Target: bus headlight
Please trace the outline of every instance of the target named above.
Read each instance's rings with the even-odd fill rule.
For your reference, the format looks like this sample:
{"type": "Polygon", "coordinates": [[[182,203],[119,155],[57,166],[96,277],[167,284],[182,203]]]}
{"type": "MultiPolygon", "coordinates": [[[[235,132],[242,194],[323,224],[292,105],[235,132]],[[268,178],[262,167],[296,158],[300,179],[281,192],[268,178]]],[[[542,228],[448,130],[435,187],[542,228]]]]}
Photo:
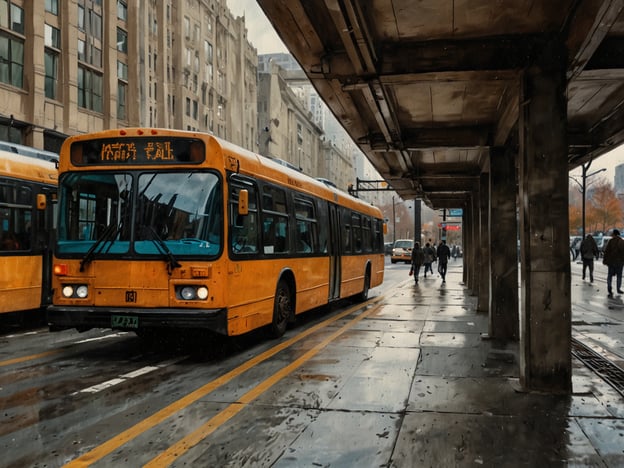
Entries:
{"type": "Polygon", "coordinates": [[[190,286],[186,286],[181,289],[180,294],[183,300],[193,300],[196,296],[196,292],[194,287],[190,286]]]}
{"type": "Polygon", "coordinates": [[[208,296],[209,292],[207,287],[202,285],[180,285],[176,287],[176,298],[179,300],[189,301],[196,300],[206,300],[208,296]]]}
{"type": "Polygon", "coordinates": [[[78,285],[64,285],[62,288],[62,293],[63,297],[68,298],[78,298],[83,299],[88,296],[88,286],[84,284],[80,284],[78,285]]]}
{"type": "Polygon", "coordinates": [[[88,294],[88,289],[86,285],[81,285],[76,288],[76,296],[80,298],[86,298],[88,294]]]}
{"type": "Polygon", "coordinates": [[[202,286],[197,289],[197,297],[202,300],[205,300],[208,296],[208,288],[202,286]]]}

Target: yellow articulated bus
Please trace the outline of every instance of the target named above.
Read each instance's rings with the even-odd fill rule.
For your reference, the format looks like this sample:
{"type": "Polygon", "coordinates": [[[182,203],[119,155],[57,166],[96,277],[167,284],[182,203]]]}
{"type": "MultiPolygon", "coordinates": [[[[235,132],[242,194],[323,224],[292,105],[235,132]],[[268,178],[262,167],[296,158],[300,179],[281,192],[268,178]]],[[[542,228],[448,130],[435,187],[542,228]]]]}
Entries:
{"type": "Polygon", "coordinates": [[[345,297],[367,298],[369,289],[383,283],[384,266],[382,214],[377,208],[302,173],[207,134],[173,130],[127,128],[67,138],[60,153],[58,222],[53,271],[53,305],[48,308],[48,322],[51,330],[70,328],[85,330],[96,327],[151,332],[160,329],[208,329],[224,335],[239,335],[264,326],[275,336],[281,336],[297,314],[345,297]]]}
{"type": "Polygon", "coordinates": [[[57,172],[55,160],[59,157],[53,153],[10,143],[0,142],[0,314],[20,313],[40,309],[50,303],[51,260],[50,241],[52,222],[52,200],[56,198],[57,172]]]}

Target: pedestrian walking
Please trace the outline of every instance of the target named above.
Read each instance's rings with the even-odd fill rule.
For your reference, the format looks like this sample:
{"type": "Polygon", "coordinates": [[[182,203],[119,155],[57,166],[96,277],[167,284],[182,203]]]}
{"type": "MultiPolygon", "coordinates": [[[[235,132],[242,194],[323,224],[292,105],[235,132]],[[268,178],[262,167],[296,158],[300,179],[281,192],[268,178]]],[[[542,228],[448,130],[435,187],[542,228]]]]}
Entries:
{"type": "Polygon", "coordinates": [[[613,297],[612,290],[612,279],[614,275],[616,278],[616,285],[618,294],[624,294],[624,291],[621,290],[622,284],[622,272],[624,265],[624,241],[620,236],[619,230],[615,229],[613,231],[612,237],[608,242],[604,250],[603,259],[603,264],[607,265],[608,269],[607,279],[608,297],[613,297]]]}
{"type": "Polygon", "coordinates": [[[590,281],[592,284],[594,280],[593,276],[594,266],[594,258],[599,259],[599,250],[596,242],[592,235],[588,234],[583,240],[580,245],[580,252],[582,260],[583,266],[582,275],[582,279],[585,280],[586,274],[586,270],[589,270],[589,275],[590,281]]]}
{"type": "Polygon", "coordinates": [[[435,260],[435,249],[427,242],[423,250],[424,256],[424,278],[426,278],[428,270],[433,276],[432,264],[435,260]]]}
{"type": "Polygon", "coordinates": [[[424,262],[424,254],[423,249],[420,248],[420,244],[417,242],[415,242],[412,250],[411,257],[411,271],[414,277],[415,283],[418,284],[418,278],[420,269],[424,262]]]}
{"type": "Polygon", "coordinates": [[[437,249],[438,272],[439,272],[442,278],[442,283],[445,283],[445,278],[447,270],[448,262],[451,253],[449,248],[446,244],[446,240],[442,240],[439,245],[437,249]]]}

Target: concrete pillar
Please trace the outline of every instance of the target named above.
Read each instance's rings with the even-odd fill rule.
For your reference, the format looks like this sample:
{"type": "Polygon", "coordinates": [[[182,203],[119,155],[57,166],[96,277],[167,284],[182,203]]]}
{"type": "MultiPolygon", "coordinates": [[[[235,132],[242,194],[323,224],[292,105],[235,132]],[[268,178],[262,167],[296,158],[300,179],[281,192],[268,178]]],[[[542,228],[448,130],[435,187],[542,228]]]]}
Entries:
{"type": "Polygon", "coordinates": [[[473,238],[472,246],[473,258],[471,269],[473,281],[472,291],[474,296],[479,297],[480,289],[481,288],[479,272],[480,272],[480,245],[481,241],[480,222],[480,195],[478,190],[474,192],[472,200],[473,238]]]}
{"type": "Polygon", "coordinates": [[[478,261],[479,231],[478,191],[473,191],[470,196],[470,199],[468,203],[468,238],[469,240],[467,248],[466,263],[465,267],[468,271],[467,280],[467,285],[472,295],[478,296],[478,290],[479,286],[478,281],[478,261]]]}
{"type": "Polygon", "coordinates": [[[519,336],[518,285],[518,257],[516,246],[517,232],[516,201],[516,179],[515,156],[511,151],[503,148],[492,148],[490,152],[489,205],[489,228],[491,252],[490,261],[489,328],[488,333],[490,337],[496,339],[517,341],[519,336]]]}
{"type": "Polygon", "coordinates": [[[477,311],[486,313],[489,309],[490,279],[490,249],[489,216],[489,182],[490,176],[488,172],[482,172],[479,181],[479,197],[478,201],[479,217],[479,235],[477,251],[478,251],[478,262],[477,281],[479,286],[478,291],[477,311]]]}
{"type": "Polygon", "coordinates": [[[519,168],[521,259],[522,270],[521,281],[520,383],[525,389],[557,393],[571,393],[571,315],[568,213],[567,117],[566,76],[567,52],[564,44],[555,39],[546,45],[535,63],[522,72],[519,120],[519,168]]]}
{"type": "Polygon", "coordinates": [[[422,220],[421,211],[422,213],[421,204],[421,199],[414,199],[414,234],[413,239],[420,244],[421,248],[423,247],[422,236],[422,220]]]}

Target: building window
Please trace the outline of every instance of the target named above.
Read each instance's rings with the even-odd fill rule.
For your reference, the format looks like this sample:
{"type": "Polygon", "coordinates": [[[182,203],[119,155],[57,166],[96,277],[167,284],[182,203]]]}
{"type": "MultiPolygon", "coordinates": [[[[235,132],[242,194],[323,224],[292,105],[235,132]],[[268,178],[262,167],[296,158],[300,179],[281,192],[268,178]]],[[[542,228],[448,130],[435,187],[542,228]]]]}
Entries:
{"type": "Polygon", "coordinates": [[[100,15],[92,10],[89,10],[89,25],[87,32],[96,39],[101,40],[102,36],[102,19],[100,15]]]}
{"type": "Polygon", "coordinates": [[[127,7],[126,2],[119,0],[117,2],[117,18],[122,21],[127,21],[127,7]]]}
{"type": "Polygon", "coordinates": [[[78,60],[83,62],[88,63],[97,67],[101,67],[101,50],[92,44],[89,44],[83,40],[78,39],[78,46],[77,48],[78,60]]]}
{"type": "Polygon", "coordinates": [[[204,58],[207,63],[212,63],[212,46],[206,39],[204,42],[204,58]]]}
{"type": "Polygon", "coordinates": [[[45,10],[55,15],[58,15],[58,0],[45,0],[45,10]]]}
{"type": "Polygon", "coordinates": [[[127,91],[128,69],[127,64],[119,61],[117,63],[118,93],[117,94],[117,119],[122,120],[127,120],[127,109],[126,105],[127,97],[127,91]]]}
{"type": "Polygon", "coordinates": [[[79,65],[78,68],[78,106],[87,109],[102,113],[102,75],[90,69],[79,65]]]}
{"type": "Polygon", "coordinates": [[[187,114],[185,115],[190,117],[191,113],[191,102],[190,98],[186,98],[186,110],[185,113],[187,114]]]}
{"type": "Polygon", "coordinates": [[[24,10],[18,6],[13,4],[6,0],[0,0],[0,26],[11,30],[19,34],[24,34],[24,10]]]}
{"type": "Polygon", "coordinates": [[[188,39],[190,39],[191,29],[191,25],[190,20],[188,17],[184,17],[184,25],[185,37],[188,39]]]}
{"type": "Polygon", "coordinates": [[[0,34],[0,82],[6,83],[16,87],[22,88],[23,82],[23,71],[24,49],[24,42],[20,39],[15,38],[4,34],[0,34]]]}
{"type": "Polygon", "coordinates": [[[128,50],[127,43],[127,32],[120,28],[117,28],[117,50],[119,51],[127,54],[128,50]]]}
{"type": "Polygon", "coordinates": [[[78,39],[78,43],[77,50],[78,60],[81,61],[86,62],[86,42],[82,40],[78,39]]]}
{"type": "Polygon", "coordinates": [[[44,30],[44,41],[46,47],[52,47],[56,49],[60,49],[60,30],[45,23],[44,30]]]}
{"type": "Polygon", "coordinates": [[[78,8],[78,19],[77,21],[79,30],[84,31],[85,29],[85,10],[83,6],[79,5],[78,8]]]}
{"type": "MultiPolygon", "coordinates": [[[[0,35],[0,82],[6,83],[20,88],[23,86],[24,42],[22,38],[14,35],[7,31],[3,31],[0,35]]],[[[24,34],[24,10],[18,6],[12,4],[6,0],[0,0],[0,26],[19,34],[24,34]]]]}
{"type": "Polygon", "coordinates": [[[126,81],[128,80],[128,65],[120,61],[118,61],[117,64],[117,75],[118,79],[120,79],[126,81]]]}
{"type": "Polygon", "coordinates": [[[45,98],[58,99],[58,68],[59,56],[58,52],[46,47],[44,52],[45,74],[45,98]]]}
{"type": "Polygon", "coordinates": [[[126,109],[126,104],[127,84],[121,81],[118,81],[117,106],[117,119],[122,120],[127,120],[126,109]]]}

